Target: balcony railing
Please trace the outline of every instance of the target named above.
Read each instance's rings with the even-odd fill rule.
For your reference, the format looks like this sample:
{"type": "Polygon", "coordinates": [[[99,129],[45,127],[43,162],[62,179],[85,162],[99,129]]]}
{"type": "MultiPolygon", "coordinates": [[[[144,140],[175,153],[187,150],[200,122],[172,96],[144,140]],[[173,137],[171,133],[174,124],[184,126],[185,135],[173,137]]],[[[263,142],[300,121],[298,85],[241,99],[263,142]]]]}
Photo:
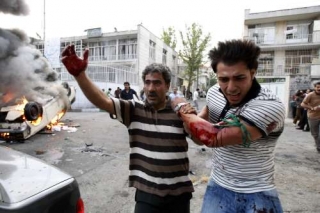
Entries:
{"type": "Polygon", "coordinates": [[[298,75],[310,75],[311,73],[311,68],[313,59],[318,59],[318,56],[312,55],[301,55],[299,56],[288,56],[284,58],[277,58],[269,57],[268,60],[259,60],[259,63],[257,71],[257,76],[277,76],[298,75]],[[276,64],[273,62],[277,60],[276,64]]]}
{"type": "MultiPolygon", "coordinates": [[[[108,82],[120,84],[123,84],[123,82],[128,81],[133,85],[138,85],[139,80],[138,82],[139,77],[138,73],[135,71],[135,67],[131,67],[119,65],[107,66],[108,65],[102,66],[95,65],[93,64],[89,64],[87,69],[86,72],[90,78],[91,79],[96,82],[108,82]]],[[[67,72],[67,71],[65,67],[64,66],[61,70],[60,80],[63,81],[71,81],[75,79],[67,72]]]]}
{"type": "Polygon", "coordinates": [[[294,65],[289,67],[285,67],[281,65],[278,65],[278,66],[274,68],[270,66],[270,68],[258,68],[256,76],[279,76],[298,75],[310,75],[311,73],[311,64],[307,64],[305,65],[294,65]]]}
{"type": "Polygon", "coordinates": [[[118,60],[130,60],[137,59],[137,55],[135,54],[120,54],[118,55],[101,55],[93,56],[89,56],[89,61],[110,61],[117,60],[118,57],[118,60]]]}
{"type": "Polygon", "coordinates": [[[254,34],[254,36],[244,36],[244,39],[253,41],[254,42],[258,45],[279,45],[292,44],[311,43],[319,43],[320,45],[320,32],[315,32],[311,34],[284,34],[281,36],[270,35],[264,34],[254,34]]]}

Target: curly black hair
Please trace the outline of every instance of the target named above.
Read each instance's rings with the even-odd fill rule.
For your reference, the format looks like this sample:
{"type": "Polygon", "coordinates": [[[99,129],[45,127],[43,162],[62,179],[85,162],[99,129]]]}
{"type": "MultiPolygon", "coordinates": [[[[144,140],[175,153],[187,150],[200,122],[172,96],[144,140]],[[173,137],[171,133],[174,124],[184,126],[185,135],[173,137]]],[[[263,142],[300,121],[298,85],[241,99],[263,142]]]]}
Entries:
{"type": "Polygon", "coordinates": [[[146,74],[147,75],[151,73],[158,73],[162,74],[164,80],[166,84],[170,84],[171,80],[171,71],[169,67],[165,65],[158,63],[153,63],[145,67],[142,73],[142,79],[144,83],[145,81],[146,74]]]}
{"type": "Polygon", "coordinates": [[[211,61],[211,67],[216,74],[217,70],[217,64],[221,62],[222,62],[227,65],[231,66],[239,62],[244,62],[247,66],[249,70],[254,69],[256,70],[258,66],[258,58],[260,54],[260,48],[257,46],[252,42],[248,40],[242,40],[238,39],[238,40],[234,39],[229,41],[221,42],[218,43],[218,47],[214,47],[213,49],[209,51],[209,58],[211,61]]]}

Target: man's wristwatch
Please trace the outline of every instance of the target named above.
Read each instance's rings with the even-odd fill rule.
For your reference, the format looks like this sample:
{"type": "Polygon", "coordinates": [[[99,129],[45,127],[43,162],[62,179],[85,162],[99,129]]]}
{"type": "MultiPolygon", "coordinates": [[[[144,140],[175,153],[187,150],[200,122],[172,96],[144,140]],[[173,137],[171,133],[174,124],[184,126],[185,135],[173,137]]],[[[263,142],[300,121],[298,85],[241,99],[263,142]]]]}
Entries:
{"type": "Polygon", "coordinates": [[[175,106],[174,111],[177,112],[178,112],[182,106],[186,105],[188,103],[179,103],[175,106]]]}

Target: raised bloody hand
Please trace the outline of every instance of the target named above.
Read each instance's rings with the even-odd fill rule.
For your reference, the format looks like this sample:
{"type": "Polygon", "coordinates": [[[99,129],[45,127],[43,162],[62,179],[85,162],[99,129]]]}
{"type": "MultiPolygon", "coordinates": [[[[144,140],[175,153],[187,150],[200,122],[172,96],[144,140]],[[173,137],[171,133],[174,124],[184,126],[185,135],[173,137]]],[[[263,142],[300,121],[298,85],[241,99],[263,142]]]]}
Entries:
{"type": "Polygon", "coordinates": [[[74,45],[69,45],[63,50],[62,55],[62,62],[67,69],[70,74],[74,76],[77,76],[87,68],[88,63],[88,59],[89,53],[88,49],[85,50],[83,55],[83,59],[79,58],[76,54],[75,50],[74,45]]]}

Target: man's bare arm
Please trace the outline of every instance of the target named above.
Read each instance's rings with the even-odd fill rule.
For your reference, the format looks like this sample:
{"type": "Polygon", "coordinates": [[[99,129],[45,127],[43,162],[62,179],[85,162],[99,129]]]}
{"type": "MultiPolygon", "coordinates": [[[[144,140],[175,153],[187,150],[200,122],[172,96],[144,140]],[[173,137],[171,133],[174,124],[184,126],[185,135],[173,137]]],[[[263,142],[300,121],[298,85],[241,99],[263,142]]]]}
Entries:
{"type": "Polygon", "coordinates": [[[90,102],[91,102],[98,107],[110,113],[114,114],[114,105],[113,101],[102,92],[88,77],[85,72],[87,68],[88,64],[88,60],[89,52],[87,48],[84,52],[83,58],[78,57],[76,54],[74,45],[69,45],[63,50],[62,55],[62,62],[65,66],[69,73],[74,76],[80,87],[83,92],[90,102]]]}
{"type": "Polygon", "coordinates": [[[114,108],[114,104],[112,100],[101,91],[88,77],[85,72],[81,72],[78,76],[74,76],[84,94],[90,102],[99,108],[113,114],[115,113],[114,108]]]}

